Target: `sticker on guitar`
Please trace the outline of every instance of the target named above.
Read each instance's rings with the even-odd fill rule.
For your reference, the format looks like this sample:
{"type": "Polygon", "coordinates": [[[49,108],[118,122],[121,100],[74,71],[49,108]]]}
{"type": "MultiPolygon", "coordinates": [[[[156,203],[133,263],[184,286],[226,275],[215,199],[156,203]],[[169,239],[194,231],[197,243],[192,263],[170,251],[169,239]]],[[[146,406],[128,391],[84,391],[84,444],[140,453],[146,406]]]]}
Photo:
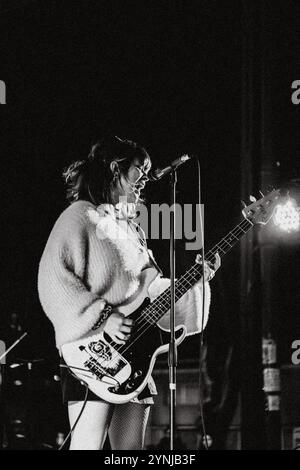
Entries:
{"type": "Polygon", "coordinates": [[[85,352],[89,357],[84,363],[84,367],[88,369],[100,380],[105,376],[113,377],[119,372],[127,365],[127,361],[119,354],[113,354],[113,349],[102,340],[90,342],[87,347],[83,345],[79,346],[79,350],[83,353],[85,352]]]}

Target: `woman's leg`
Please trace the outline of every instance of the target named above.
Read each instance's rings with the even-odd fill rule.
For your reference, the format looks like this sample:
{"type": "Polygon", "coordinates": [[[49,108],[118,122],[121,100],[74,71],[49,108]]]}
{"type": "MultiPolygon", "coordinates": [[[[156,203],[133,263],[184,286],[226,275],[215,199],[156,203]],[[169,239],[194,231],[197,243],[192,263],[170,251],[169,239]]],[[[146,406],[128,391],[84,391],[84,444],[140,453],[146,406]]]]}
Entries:
{"type": "Polygon", "coordinates": [[[112,450],[139,450],[143,449],[144,443],[145,433],[151,405],[147,405],[136,403],[128,403],[121,405],[115,405],[114,411],[110,426],[108,431],[112,450]]]}
{"type": "MultiPolygon", "coordinates": [[[[99,450],[103,447],[114,408],[114,406],[108,403],[97,401],[87,401],[86,406],[76,426],[71,439],[70,450],[99,450]]],[[[70,426],[73,426],[80,412],[83,405],[83,401],[78,401],[74,402],[68,402],[68,410],[70,426]]]]}

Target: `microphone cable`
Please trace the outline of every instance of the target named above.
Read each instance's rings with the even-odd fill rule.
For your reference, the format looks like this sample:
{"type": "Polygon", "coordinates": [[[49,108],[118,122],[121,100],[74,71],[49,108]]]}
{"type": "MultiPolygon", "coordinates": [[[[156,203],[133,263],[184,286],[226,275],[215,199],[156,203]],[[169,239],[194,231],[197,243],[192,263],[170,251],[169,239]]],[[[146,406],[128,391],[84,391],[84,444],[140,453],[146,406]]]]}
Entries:
{"type": "Polygon", "coordinates": [[[60,365],[60,367],[66,367],[75,379],[76,378],[79,382],[80,380],[81,385],[84,385],[86,389],[85,390],[85,394],[84,401],[82,407],[74,424],[71,428],[69,432],[63,442],[58,449],[58,451],[63,450],[64,447],[67,442],[72,435],[81,417],[86,406],[88,395],[89,388],[87,384],[83,381],[78,379],[78,377],[72,372],[71,368],[67,365],[60,365]]]}

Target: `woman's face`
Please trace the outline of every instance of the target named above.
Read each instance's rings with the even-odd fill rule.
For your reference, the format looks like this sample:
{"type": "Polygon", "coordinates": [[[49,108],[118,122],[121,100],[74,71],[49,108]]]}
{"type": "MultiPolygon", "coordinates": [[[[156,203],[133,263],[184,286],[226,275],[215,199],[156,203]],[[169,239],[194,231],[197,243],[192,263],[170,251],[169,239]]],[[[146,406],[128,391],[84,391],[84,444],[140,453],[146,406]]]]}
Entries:
{"type": "Polygon", "coordinates": [[[126,201],[130,203],[137,203],[140,197],[140,194],[146,183],[149,179],[147,176],[151,167],[151,163],[150,160],[145,160],[143,164],[139,159],[135,159],[130,166],[126,174],[121,173],[118,186],[117,184],[116,192],[114,195],[114,199],[126,198],[126,201]]]}

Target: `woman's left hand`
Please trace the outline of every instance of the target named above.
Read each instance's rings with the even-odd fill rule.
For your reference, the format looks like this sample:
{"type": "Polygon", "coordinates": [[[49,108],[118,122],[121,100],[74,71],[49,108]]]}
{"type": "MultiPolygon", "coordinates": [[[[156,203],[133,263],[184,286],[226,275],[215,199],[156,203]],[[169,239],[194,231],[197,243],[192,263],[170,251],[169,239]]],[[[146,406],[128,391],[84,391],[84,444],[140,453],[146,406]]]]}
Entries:
{"type": "MultiPolygon", "coordinates": [[[[209,281],[214,277],[215,273],[219,268],[221,265],[221,261],[220,257],[218,253],[216,253],[214,262],[210,262],[206,261],[204,262],[204,269],[203,269],[205,281],[209,281]]],[[[201,264],[203,264],[202,262],[202,258],[200,254],[199,253],[196,257],[196,263],[201,264]]]]}

